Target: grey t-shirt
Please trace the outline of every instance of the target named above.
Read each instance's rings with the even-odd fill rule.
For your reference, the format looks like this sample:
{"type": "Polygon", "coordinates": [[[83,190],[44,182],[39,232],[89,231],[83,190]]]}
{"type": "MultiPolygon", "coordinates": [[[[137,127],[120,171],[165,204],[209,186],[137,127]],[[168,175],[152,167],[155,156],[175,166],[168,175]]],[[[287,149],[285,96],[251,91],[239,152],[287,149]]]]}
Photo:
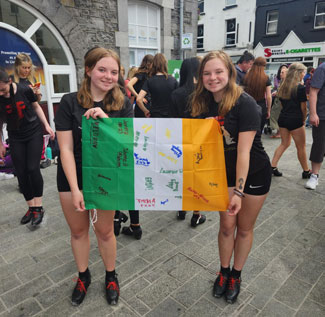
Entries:
{"type": "Polygon", "coordinates": [[[320,120],[325,120],[325,63],[322,63],[315,71],[311,81],[311,87],[319,89],[317,100],[317,114],[320,120]]]}

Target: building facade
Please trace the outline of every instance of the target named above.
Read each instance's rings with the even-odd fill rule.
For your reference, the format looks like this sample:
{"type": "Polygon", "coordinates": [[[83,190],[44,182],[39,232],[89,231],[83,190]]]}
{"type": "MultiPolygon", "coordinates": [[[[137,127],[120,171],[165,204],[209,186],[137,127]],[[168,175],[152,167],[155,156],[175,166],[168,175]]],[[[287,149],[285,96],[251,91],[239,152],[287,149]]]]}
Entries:
{"type": "MultiPolygon", "coordinates": [[[[47,105],[48,114],[52,127],[54,114],[53,105],[58,103],[64,93],[75,91],[83,76],[83,59],[87,50],[95,46],[102,46],[117,51],[126,70],[132,65],[139,65],[144,55],[149,53],[154,54],[158,52],[164,53],[167,59],[177,59],[181,57],[180,42],[180,11],[183,7],[183,32],[191,32],[196,39],[197,23],[197,3],[190,0],[152,0],[148,1],[136,0],[23,0],[0,0],[0,36],[1,40],[0,61],[0,66],[5,67],[11,73],[15,57],[18,52],[24,52],[30,54],[37,69],[36,74],[37,78],[42,84],[41,89],[43,96],[42,102],[47,105]]],[[[196,41],[193,49],[188,51],[189,56],[196,56],[196,41]]]]}
{"type": "Polygon", "coordinates": [[[256,0],[217,0],[208,0],[202,1],[198,0],[198,7],[199,14],[198,19],[198,26],[197,49],[199,56],[213,50],[225,50],[230,56],[236,62],[245,50],[252,51],[253,47],[255,22],[255,14],[256,0]]]}
{"type": "Polygon", "coordinates": [[[256,0],[256,20],[254,44],[254,56],[264,56],[267,60],[267,71],[270,76],[274,76],[277,72],[279,66],[284,63],[301,62],[308,66],[316,67],[321,63],[325,61],[325,1],[317,0],[272,0],[272,2],[265,0],[256,0]]]}

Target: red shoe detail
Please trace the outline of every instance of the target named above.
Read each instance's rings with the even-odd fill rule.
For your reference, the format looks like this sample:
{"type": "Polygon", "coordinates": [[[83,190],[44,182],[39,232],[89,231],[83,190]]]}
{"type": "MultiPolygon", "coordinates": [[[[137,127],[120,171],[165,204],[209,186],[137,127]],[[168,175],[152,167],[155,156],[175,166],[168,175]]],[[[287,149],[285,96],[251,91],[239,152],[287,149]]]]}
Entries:
{"type": "Polygon", "coordinates": [[[76,288],[78,291],[87,293],[87,291],[85,287],[83,282],[82,282],[80,278],[75,278],[74,277],[73,282],[77,282],[77,284],[76,288]]]}
{"type": "Polygon", "coordinates": [[[109,282],[107,286],[107,289],[111,289],[118,292],[119,295],[119,288],[116,283],[115,281],[111,281],[113,282],[109,282]]]}

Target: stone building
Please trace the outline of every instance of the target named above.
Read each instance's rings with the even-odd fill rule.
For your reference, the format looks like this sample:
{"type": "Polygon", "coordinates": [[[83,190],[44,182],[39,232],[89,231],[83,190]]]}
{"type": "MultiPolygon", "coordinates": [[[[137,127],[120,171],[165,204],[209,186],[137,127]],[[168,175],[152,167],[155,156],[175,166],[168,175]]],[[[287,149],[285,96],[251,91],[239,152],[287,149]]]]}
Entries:
{"type": "MultiPolygon", "coordinates": [[[[76,91],[83,75],[83,57],[87,50],[94,46],[102,46],[116,50],[120,56],[122,65],[127,69],[132,65],[139,65],[144,54],[162,52],[169,59],[177,59],[181,58],[180,43],[180,8],[183,3],[183,32],[192,33],[195,40],[197,28],[197,2],[190,0],[66,0],[0,0],[0,36],[1,40],[0,57],[0,66],[5,67],[11,73],[15,57],[18,52],[29,52],[37,69],[36,75],[42,86],[43,102],[47,104],[49,118],[53,126],[53,105],[57,104],[65,92],[76,91]]],[[[196,41],[192,50],[188,52],[186,56],[194,56],[196,52],[196,41]]]]}

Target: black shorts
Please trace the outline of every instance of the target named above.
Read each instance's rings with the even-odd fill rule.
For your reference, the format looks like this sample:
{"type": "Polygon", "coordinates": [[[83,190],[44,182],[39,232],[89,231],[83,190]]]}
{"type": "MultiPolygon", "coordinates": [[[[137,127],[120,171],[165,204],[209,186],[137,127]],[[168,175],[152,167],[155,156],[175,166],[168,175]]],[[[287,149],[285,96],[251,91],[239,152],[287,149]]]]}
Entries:
{"type": "Polygon", "coordinates": [[[303,122],[302,119],[298,118],[292,118],[282,117],[280,116],[278,120],[278,124],[280,128],[285,128],[290,131],[297,129],[303,126],[303,122]]]}
{"type": "MultiPolygon", "coordinates": [[[[57,171],[57,188],[59,192],[70,192],[71,190],[67,179],[64,172],[60,159],[58,160],[57,171]]],[[[77,177],[78,185],[79,189],[82,190],[82,170],[81,166],[76,168],[77,177]]]]}
{"type": "MultiPolygon", "coordinates": [[[[246,194],[260,196],[260,195],[264,195],[268,193],[270,189],[272,176],[272,171],[270,163],[268,161],[268,164],[261,170],[253,174],[248,175],[245,185],[244,189],[244,193],[246,194]]],[[[227,177],[228,179],[228,187],[234,187],[236,183],[236,178],[234,174],[233,177],[227,177]]]]}
{"type": "Polygon", "coordinates": [[[318,163],[322,163],[324,159],[325,151],[325,120],[320,120],[319,123],[318,127],[313,126],[312,129],[312,133],[313,141],[310,154],[310,161],[313,162],[318,163]]]}

